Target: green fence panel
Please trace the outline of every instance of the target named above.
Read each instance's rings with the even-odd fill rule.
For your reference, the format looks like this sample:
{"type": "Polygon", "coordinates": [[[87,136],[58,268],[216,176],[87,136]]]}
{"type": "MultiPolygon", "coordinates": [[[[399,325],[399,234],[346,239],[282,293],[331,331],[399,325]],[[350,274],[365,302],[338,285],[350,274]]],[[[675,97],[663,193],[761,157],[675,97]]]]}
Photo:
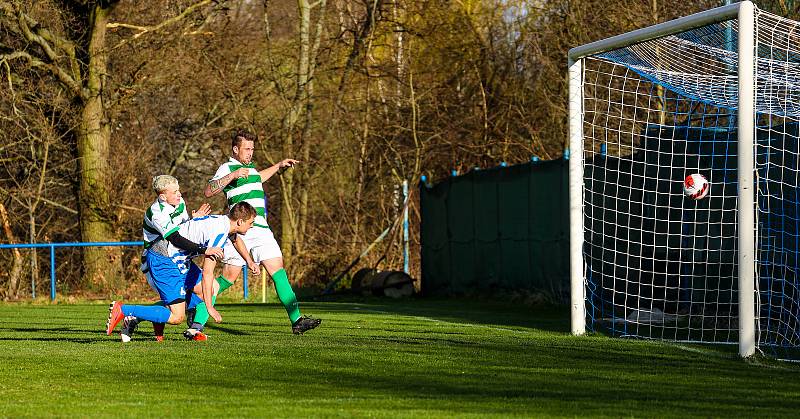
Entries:
{"type": "Polygon", "coordinates": [[[450,260],[450,271],[442,274],[449,280],[441,286],[450,287],[452,291],[460,293],[468,291],[475,286],[475,234],[474,221],[475,217],[474,198],[474,182],[467,179],[454,179],[445,198],[447,213],[447,219],[443,225],[436,228],[445,228],[449,238],[450,260]]]}
{"type": "Polygon", "coordinates": [[[533,262],[532,273],[537,288],[546,292],[558,300],[569,301],[569,213],[568,190],[568,171],[566,161],[543,162],[541,166],[530,178],[529,197],[532,206],[536,208],[529,222],[531,247],[537,256],[530,256],[533,262]]]}
{"type": "MultiPolygon", "coordinates": [[[[501,281],[499,269],[502,262],[502,257],[498,235],[498,183],[495,178],[497,170],[485,174],[478,172],[473,172],[469,177],[473,187],[473,196],[475,243],[474,270],[469,275],[459,279],[466,286],[480,290],[493,289],[499,286],[501,281]]],[[[451,230],[459,227],[451,225],[451,230]]]]}
{"type": "Polygon", "coordinates": [[[569,301],[568,219],[568,181],[567,162],[562,159],[548,162],[533,163],[475,171],[445,180],[434,186],[420,185],[422,260],[422,290],[426,295],[445,294],[482,293],[498,290],[526,290],[545,293],[556,301],[569,301]]]}
{"type": "Polygon", "coordinates": [[[502,282],[513,289],[522,289],[530,287],[528,282],[535,279],[531,272],[530,245],[531,236],[529,226],[529,220],[531,208],[531,201],[527,197],[531,177],[530,172],[533,166],[529,165],[519,165],[498,171],[496,182],[502,186],[498,188],[498,234],[500,243],[502,262],[500,266],[502,282]]]}
{"type": "Polygon", "coordinates": [[[425,247],[426,257],[422,259],[422,272],[435,272],[436,275],[431,276],[429,285],[434,289],[440,289],[445,284],[449,283],[451,271],[450,266],[450,238],[446,227],[448,218],[445,198],[447,190],[443,188],[434,188],[428,189],[423,186],[426,191],[426,205],[421,206],[421,223],[420,236],[421,242],[426,243],[425,247]]]}

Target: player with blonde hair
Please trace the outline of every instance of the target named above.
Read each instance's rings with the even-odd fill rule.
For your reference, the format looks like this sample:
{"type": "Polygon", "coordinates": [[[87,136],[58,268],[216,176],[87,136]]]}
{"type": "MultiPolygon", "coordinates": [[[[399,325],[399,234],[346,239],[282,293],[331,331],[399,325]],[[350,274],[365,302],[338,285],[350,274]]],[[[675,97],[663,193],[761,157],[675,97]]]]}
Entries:
{"type": "MultiPolygon", "coordinates": [[[[142,268],[149,283],[161,298],[162,306],[127,306],[119,302],[112,302],[107,327],[107,335],[111,333],[120,320],[125,320],[121,336],[123,341],[129,341],[136,326],[141,320],[153,321],[157,340],[163,339],[163,323],[178,324],[184,320],[187,306],[193,309],[199,302],[203,291],[199,285],[202,278],[206,277],[203,284],[213,282],[213,265],[225,255],[222,249],[226,242],[233,241],[235,246],[231,249],[242,252],[254,270],[259,271],[258,267],[250,258],[237,234],[243,234],[250,228],[255,217],[255,211],[249,204],[230,209],[228,217],[207,215],[209,208],[206,203],[193,213],[194,218],[189,221],[177,180],[173,176],[164,175],[153,178],[153,189],[158,195],[157,199],[145,213],[143,228],[145,243],[142,268]],[[199,255],[204,255],[203,272],[190,259],[199,255]],[[206,266],[211,266],[210,274],[205,271],[206,266]]],[[[195,340],[205,340],[205,335],[192,335],[186,337],[195,340]]],[[[211,308],[212,316],[216,318],[220,315],[211,308]]]]}

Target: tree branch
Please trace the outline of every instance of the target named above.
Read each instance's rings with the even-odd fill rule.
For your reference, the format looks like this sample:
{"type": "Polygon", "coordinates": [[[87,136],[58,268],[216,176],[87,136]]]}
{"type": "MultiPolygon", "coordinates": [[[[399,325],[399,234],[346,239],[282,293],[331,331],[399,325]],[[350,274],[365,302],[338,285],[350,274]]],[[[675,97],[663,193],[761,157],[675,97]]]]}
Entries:
{"type": "Polygon", "coordinates": [[[67,39],[55,35],[47,29],[42,27],[35,21],[26,15],[25,17],[28,21],[28,25],[36,28],[35,33],[45,40],[53,44],[57,48],[66,54],[72,74],[72,78],[77,81],[81,79],[79,62],[76,56],[76,49],[74,43],[67,39]]]}
{"type": "Polygon", "coordinates": [[[15,14],[11,4],[9,2],[5,1],[0,1],[0,11],[6,12],[4,13],[11,16],[15,14]]]}
{"type": "Polygon", "coordinates": [[[75,52],[75,47],[73,43],[66,39],[56,36],[47,29],[40,26],[38,22],[23,12],[17,3],[10,4],[5,1],[0,1],[0,11],[9,18],[5,27],[23,38],[28,42],[39,46],[44,53],[49,63],[47,63],[25,51],[20,51],[6,55],[3,59],[26,58],[31,66],[46,68],[74,93],[79,95],[80,68],[75,52]],[[59,66],[58,61],[66,56],[70,72],[59,66]],[[12,19],[16,15],[16,20],[12,19]],[[12,23],[16,23],[15,28],[12,23]]]}
{"type": "Polygon", "coordinates": [[[201,1],[187,8],[177,16],[167,19],[155,25],[147,26],[142,26],[123,23],[113,22],[108,23],[106,27],[110,29],[119,28],[125,28],[139,31],[132,36],[133,37],[121,41],[111,48],[111,50],[115,50],[133,40],[135,40],[146,34],[157,31],[163,28],[179,22],[198,9],[211,3],[214,0],[201,0],[201,1]]]}
{"type": "Polygon", "coordinates": [[[65,85],[70,91],[78,96],[81,94],[81,87],[67,72],[57,65],[44,62],[24,51],[16,51],[9,54],[0,54],[0,62],[21,58],[26,60],[30,66],[43,68],[49,71],[65,85]]]}
{"type": "MultiPolygon", "coordinates": [[[[123,28],[136,30],[141,33],[150,31],[152,27],[135,25],[131,24],[114,22],[110,22],[105,26],[109,29],[123,28]]],[[[133,37],[141,36],[138,34],[133,37]]]]}
{"type": "Polygon", "coordinates": [[[49,60],[52,62],[57,62],[59,57],[50,44],[50,43],[41,36],[32,32],[28,24],[28,20],[22,11],[18,10],[17,15],[17,22],[26,40],[33,42],[40,46],[49,60]]]}

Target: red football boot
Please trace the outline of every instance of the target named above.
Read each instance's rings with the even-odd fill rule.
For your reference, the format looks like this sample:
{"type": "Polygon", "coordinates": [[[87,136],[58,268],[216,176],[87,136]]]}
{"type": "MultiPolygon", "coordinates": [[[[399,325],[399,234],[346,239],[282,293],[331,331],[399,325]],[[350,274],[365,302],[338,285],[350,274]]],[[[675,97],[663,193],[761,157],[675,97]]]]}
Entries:
{"type": "Polygon", "coordinates": [[[194,329],[188,329],[184,332],[184,336],[187,340],[196,341],[207,341],[208,339],[207,335],[200,331],[198,331],[194,329]]]}
{"type": "Polygon", "coordinates": [[[163,323],[153,323],[154,334],[156,341],[160,342],[163,341],[164,337],[164,330],[165,324],[163,323]]]}
{"type": "Polygon", "coordinates": [[[116,301],[112,301],[109,307],[109,315],[107,321],[106,328],[107,335],[111,335],[114,329],[121,320],[125,317],[121,309],[122,302],[116,301]]]}

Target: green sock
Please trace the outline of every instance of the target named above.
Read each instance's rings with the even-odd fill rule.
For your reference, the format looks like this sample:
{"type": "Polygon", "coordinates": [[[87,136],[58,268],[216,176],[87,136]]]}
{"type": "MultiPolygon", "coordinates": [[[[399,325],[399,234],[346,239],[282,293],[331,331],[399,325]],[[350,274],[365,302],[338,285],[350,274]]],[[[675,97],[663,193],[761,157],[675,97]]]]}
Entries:
{"type": "Polygon", "coordinates": [[[290,320],[294,324],[299,319],[301,315],[296,297],[288,280],[288,277],[284,269],[280,269],[272,275],[275,286],[276,292],[288,315],[290,320]]]}
{"type": "MultiPolygon", "coordinates": [[[[196,307],[196,312],[193,323],[197,323],[203,326],[208,322],[209,314],[205,302],[200,302],[196,307]]],[[[219,289],[216,295],[212,296],[212,304],[213,306],[216,302],[217,295],[221,293],[228,288],[233,285],[233,284],[223,277],[225,276],[220,276],[215,279],[219,284],[219,289]]]]}

